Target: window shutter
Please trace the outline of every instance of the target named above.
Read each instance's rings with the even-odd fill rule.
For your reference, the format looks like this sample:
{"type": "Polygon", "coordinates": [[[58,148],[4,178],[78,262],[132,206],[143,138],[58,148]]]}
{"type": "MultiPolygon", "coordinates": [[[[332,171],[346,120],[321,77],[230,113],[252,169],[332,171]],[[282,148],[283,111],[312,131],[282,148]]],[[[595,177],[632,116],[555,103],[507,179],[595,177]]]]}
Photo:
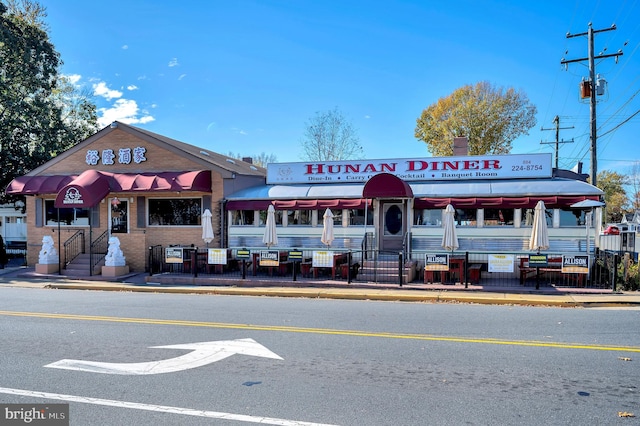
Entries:
{"type": "Polygon", "coordinates": [[[145,204],[145,197],[141,196],[138,196],[136,200],[137,218],[137,227],[140,228],[146,228],[145,204]]]}

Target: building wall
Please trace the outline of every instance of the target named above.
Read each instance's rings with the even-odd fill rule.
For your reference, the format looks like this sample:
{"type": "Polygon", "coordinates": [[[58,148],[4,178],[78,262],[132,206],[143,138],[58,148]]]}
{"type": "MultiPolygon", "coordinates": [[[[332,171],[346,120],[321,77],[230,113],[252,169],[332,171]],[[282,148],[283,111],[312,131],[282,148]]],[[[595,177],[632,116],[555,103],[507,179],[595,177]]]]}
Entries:
{"type": "MultiPolygon", "coordinates": [[[[212,193],[190,192],[186,193],[164,192],[126,193],[110,193],[102,203],[98,204],[100,220],[99,226],[92,226],[92,237],[95,239],[109,228],[109,199],[115,197],[122,199],[133,199],[133,203],[129,202],[129,234],[112,234],[119,238],[126,262],[132,272],[142,272],[147,269],[148,247],[156,245],[166,246],[171,244],[204,246],[201,226],[161,227],[153,225],[138,229],[137,214],[140,197],[144,197],[145,212],[149,211],[146,203],[147,197],[165,198],[198,197],[211,196],[211,205],[202,207],[211,209],[213,226],[216,237],[209,247],[220,247],[220,201],[224,194],[224,180],[220,174],[212,171],[212,193]]],[[[88,145],[83,146],[58,162],[54,161],[39,174],[50,175],[79,174],[88,169],[118,173],[132,173],[203,170],[202,164],[190,160],[172,151],[132,136],[128,133],[117,129],[88,145]],[[99,154],[106,149],[111,149],[117,155],[119,148],[145,147],[146,161],[139,164],[118,164],[116,156],[115,164],[90,166],[86,162],[87,150],[97,150],[99,154]]],[[[62,263],[64,259],[64,242],[80,229],[85,230],[86,252],[89,253],[89,227],[61,227],[58,237],[58,226],[48,226],[36,227],[35,213],[36,209],[36,198],[51,200],[55,198],[55,193],[44,196],[27,197],[28,254],[26,263],[33,265],[37,264],[43,238],[46,234],[52,237],[62,263]]]]}

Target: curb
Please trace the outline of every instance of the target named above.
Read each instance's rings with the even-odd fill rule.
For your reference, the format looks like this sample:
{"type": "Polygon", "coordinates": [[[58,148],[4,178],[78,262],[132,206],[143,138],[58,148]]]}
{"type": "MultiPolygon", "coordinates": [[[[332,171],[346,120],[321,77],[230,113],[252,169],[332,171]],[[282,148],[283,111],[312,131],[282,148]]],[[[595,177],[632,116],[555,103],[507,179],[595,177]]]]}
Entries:
{"type": "Polygon", "coordinates": [[[609,307],[640,306],[640,294],[630,299],[621,294],[620,300],[615,300],[616,296],[608,295],[604,297],[593,296],[579,297],[572,295],[543,295],[492,293],[455,293],[448,291],[428,291],[424,292],[408,291],[393,291],[386,289],[338,289],[275,287],[232,287],[168,286],[80,282],[73,283],[65,282],[49,282],[38,286],[43,288],[81,290],[110,291],[186,294],[199,294],[241,296],[305,298],[345,300],[363,300],[397,302],[424,303],[461,303],[493,305],[545,306],[556,307],[609,307]],[[592,300],[576,300],[587,298],[592,300]]]}

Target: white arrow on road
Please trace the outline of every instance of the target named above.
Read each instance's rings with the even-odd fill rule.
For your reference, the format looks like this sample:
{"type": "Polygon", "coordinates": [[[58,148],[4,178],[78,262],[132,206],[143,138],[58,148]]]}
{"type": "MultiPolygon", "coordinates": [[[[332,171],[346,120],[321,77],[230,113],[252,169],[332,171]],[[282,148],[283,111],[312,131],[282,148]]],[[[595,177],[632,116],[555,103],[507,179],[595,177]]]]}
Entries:
{"type": "Polygon", "coordinates": [[[65,359],[46,365],[44,367],[108,374],[133,375],[143,375],[167,373],[185,370],[202,366],[224,359],[235,354],[239,354],[269,358],[280,360],[284,359],[250,338],[225,341],[199,342],[195,343],[164,346],[156,346],[151,348],[162,348],[192,350],[190,352],[181,356],[164,360],[138,363],[113,363],[65,359]]]}

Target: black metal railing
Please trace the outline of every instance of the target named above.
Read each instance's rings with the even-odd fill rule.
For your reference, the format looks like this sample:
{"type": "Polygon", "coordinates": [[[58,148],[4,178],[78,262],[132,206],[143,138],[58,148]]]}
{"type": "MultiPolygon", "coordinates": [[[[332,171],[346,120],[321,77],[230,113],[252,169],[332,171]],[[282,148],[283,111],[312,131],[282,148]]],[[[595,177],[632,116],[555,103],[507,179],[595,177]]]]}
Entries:
{"type": "Polygon", "coordinates": [[[538,268],[529,265],[530,252],[522,252],[490,255],[484,252],[457,251],[444,253],[449,257],[448,270],[426,270],[426,257],[433,254],[442,255],[443,251],[413,251],[404,255],[402,251],[380,251],[367,246],[364,239],[362,250],[346,250],[271,248],[271,255],[279,260],[265,265],[260,256],[267,248],[261,247],[217,249],[213,260],[205,248],[183,247],[184,255],[178,262],[165,263],[163,247],[158,246],[149,247],[149,272],[188,275],[201,278],[219,278],[275,280],[285,281],[310,280],[329,280],[339,283],[372,283],[398,285],[463,285],[467,288],[472,285],[490,288],[518,288],[522,290],[545,288],[591,288],[616,290],[639,287],[637,264],[632,260],[625,263],[618,253],[596,251],[591,259],[589,273],[574,273],[563,271],[562,264],[563,253],[545,253],[549,261],[549,266],[538,268]],[[324,257],[321,267],[315,261],[318,254],[324,257]],[[298,252],[295,258],[288,257],[291,251],[298,252]]]}
{"type": "Polygon", "coordinates": [[[163,247],[160,245],[155,245],[148,248],[148,271],[150,275],[152,275],[163,272],[163,247]]]}
{"type": "Polygon", "coordinates": [[[90,275],[93,275],[95,267],[105,258],[108,251],[108,240],[109,234],[108,230],[104,232],[91,242],[90,247],[90,275]]]}
{"type": "Polygon", "coordinates": [[[81,254],[85,254],[85,235],[84,230],[77,230],[71,237],[65,241],[63,245],[64,249],[64,266],[68,265],[74,259],[81,254]]]}

